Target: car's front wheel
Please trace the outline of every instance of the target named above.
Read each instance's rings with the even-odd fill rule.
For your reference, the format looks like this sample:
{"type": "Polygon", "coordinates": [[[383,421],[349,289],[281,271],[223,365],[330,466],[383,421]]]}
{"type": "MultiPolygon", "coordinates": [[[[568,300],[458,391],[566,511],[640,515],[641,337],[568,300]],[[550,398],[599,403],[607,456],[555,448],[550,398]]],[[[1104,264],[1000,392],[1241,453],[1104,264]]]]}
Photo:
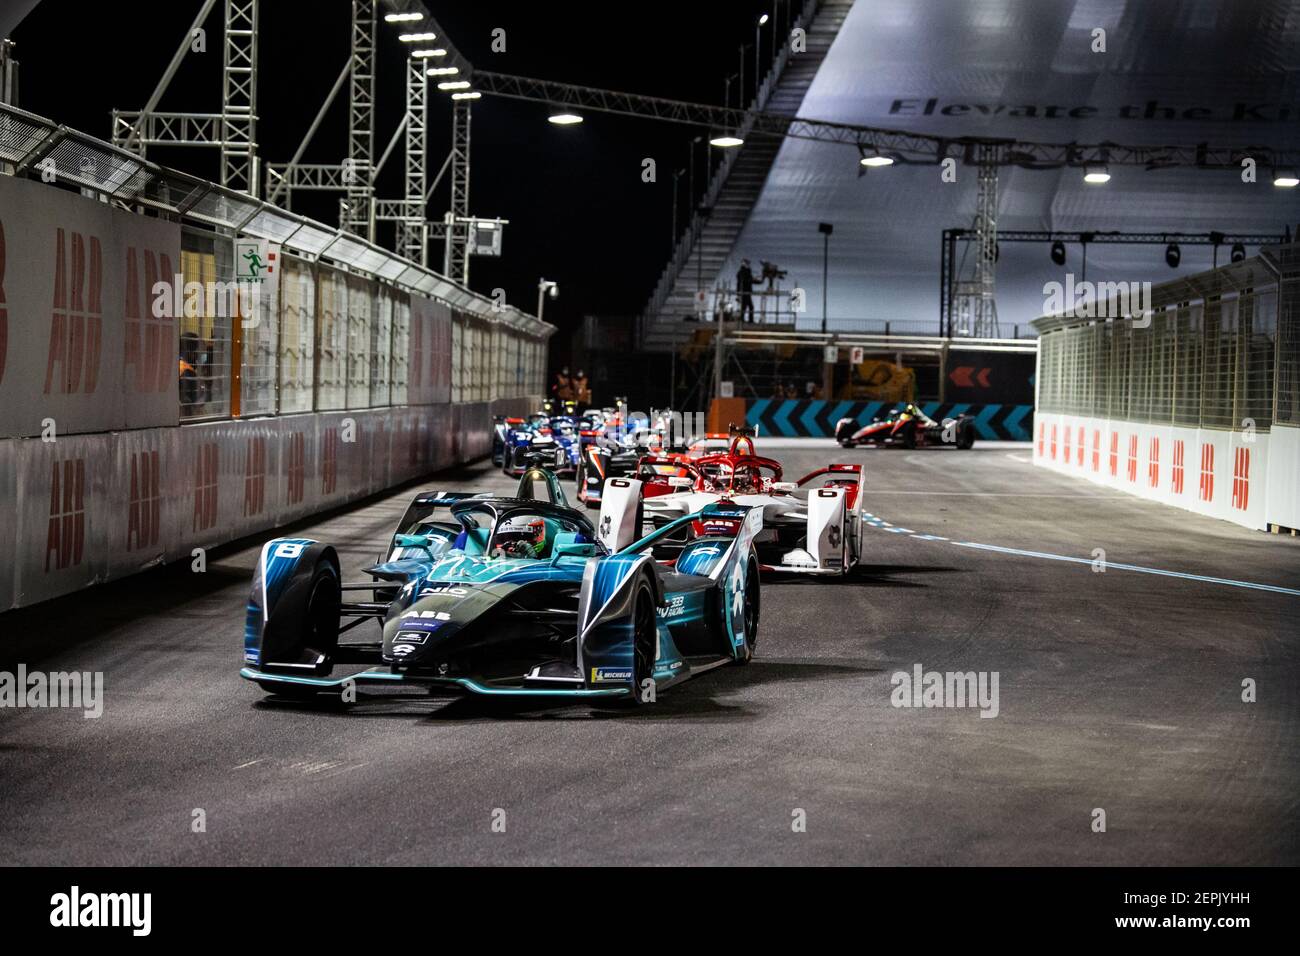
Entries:
{"type": "Polygon", "coordinates": [[[633,613],[633,628],[632,705],[639,706],[653,701],[653,683],[658,644],[656,603],[653,589],[644,576],[638,584],[633,613]]]}

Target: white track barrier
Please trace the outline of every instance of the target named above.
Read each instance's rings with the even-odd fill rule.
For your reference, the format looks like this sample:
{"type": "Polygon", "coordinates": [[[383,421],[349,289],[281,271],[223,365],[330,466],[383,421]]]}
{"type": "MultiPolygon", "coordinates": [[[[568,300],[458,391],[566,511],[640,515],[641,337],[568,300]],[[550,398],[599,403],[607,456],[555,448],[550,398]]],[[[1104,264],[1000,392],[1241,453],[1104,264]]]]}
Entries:
{"type": "Polygon", "coordinates": [[[1296,487],[1300,468],[1300,429],[1274,424],[1270,431],[1251,433],[1138,423],[1036,412],[1033,457],[1036,464],[1109,487],[1262,531],[1274,524],[1289,528],[1300,527],[1300,488],[1296,487]]]}

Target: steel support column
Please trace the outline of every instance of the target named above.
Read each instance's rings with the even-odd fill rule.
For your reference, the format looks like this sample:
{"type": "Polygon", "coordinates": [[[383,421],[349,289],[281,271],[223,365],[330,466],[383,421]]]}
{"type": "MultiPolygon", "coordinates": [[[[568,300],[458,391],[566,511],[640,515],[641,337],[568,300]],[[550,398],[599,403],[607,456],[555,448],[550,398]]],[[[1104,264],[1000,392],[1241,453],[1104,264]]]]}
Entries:
{"type": "Polygon", "coordinates": [[[224,8],[222,129],[220,182],[224,186],[257,195],[258,185],[256,143],[257,93],[257,32],[259,0],[225,0],[224,8]]]}
{"type": "Polygon", "coordinates": [[[374,80],[377,19],[374,0],[353,0],[352,7],[349,107],[348,169],[343,179],[347,185],[347,210],[344,225],[350,231],[374,241],[373,195],[374,145],[374,80]]]}

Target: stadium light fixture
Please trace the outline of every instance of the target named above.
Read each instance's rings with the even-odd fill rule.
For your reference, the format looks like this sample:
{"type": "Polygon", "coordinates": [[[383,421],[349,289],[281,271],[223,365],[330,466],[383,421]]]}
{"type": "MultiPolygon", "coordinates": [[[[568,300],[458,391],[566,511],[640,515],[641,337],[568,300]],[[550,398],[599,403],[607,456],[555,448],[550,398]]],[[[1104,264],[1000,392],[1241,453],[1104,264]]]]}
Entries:
{"type": "Polygon", "coordinates": [[[731,135],[720,135],[709,139],[709,145],[720,148],[733,148],[738,147],[744,144],[743,138],[731,135]]]}
{"type": "Polygon", "coordinates": [[[426,70],[426,76],[449,76],[459,74],[459,67],[434,67],[426,70]]]}
{"type": "Polygon", "coordinates": [[[475,91],[470,91],[468,92],[463,92],[453,93],[451,98],[454,100],[472,100],[481,98],[481,92],[475,91]]]}
{"type": "Polygon", "coordinates": [[[1170,268],[1178,268],[1181,260],[1181,251],[1178,243],[1171,243],[1167,245],[1165,252],[1165,261],[1170,268]]]}
{"type": "Polygon", "coordinates": [[[553,114],[548,117],[548,121],[553,124],[563,126],[580,124],[585,121],[583,116],[570,112],[562,111],[553,114]]]}
{"type": "Polygon", "coordinates": [[[1230,261],[1233,263],[1244,261],[1246,257],[1246,250],[1244,244],[1240,243],[1234,243],[1231,248],[1230,255],[1230,261]]]}
{"type": "Polygon", "coordinates": [[[418,59],[442,57],[447,56],[447,50],[443,48],[434,48],[432,49],[419,49],[411,51],[411,56],[418,59]]]}
{"type": "Polygon", "coordinates": [[[419,33],[412,33],[402,34],[398,36],[399,41],[404,43],[431,41],[437,39],[437,35],[432,32],[423,32],[419,33]]]}
{"type": "Polygon", "coordinates": [[[1273,185],[1276,187],[1289,188],[1293,188],[1300,184],[1300,181],[1294,169],[1277,169],[1274,174],[1273,185]]]}
{"type": "Polygon", "coordinates": [[[437,88],[442,91],[449,91],[467,89],[471,86],[470,82],[466,80],[458,80],[454,81],[445,81],[437,84],[437,88]]]}
{"type": "Polygon", "coordinates": [[[392,23],[413,22],[418,21],[423,19],[423,13],[417,12],[411,12],[407,13],[389,13],[384,16],[385,22],[392,23]]]}
{"type": "Polygon", "coordinates": [[[758,21],[758,26],[766,25],[770,18],[768,14],[764,12],[760,17],[758,21]]]}
{"type": "Polygon", "coordinates": [[[893,157],[882,153],[876,150],[869,150],[864,152],[860,160],[860,164],[865,167],[874,168],[884,167],[892,165],[895,161],[893,157]]]}
{"type": "Polygon", "coordinates": [[[1085,167],[1085,173],[1083,178],[1085,183],[1095,185],[1107,183],[1111,178],[1108,168],[1105,164],[1091,164],[1085,167]]]}
{"type": "Polygon", "coordinates": [[[1056,240],[1051,244],[1050,251],[1050,257],[1052,262],[1058,266],[1063,266],[1066,262],[1066,248],[1063,242],[1056,240]]]}

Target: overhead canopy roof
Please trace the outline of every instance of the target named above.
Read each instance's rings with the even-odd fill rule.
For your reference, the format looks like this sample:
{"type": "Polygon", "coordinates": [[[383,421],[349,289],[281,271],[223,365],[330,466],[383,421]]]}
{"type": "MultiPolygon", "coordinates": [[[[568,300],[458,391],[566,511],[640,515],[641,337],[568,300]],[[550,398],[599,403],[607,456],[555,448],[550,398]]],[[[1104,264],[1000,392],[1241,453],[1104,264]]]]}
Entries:
{"type": "MultiPolygon", "coordinates": [[[[1293,150],[1300,145],[1300,3],[1295,0],[864,0],[854,5],[802,104],[799,116],[952,136],[988,136],[1054,142],[1251,146],[1293,150]],[[1105,30],[1106,52],[1093,52],[1095,29],[1105,30]]],[[[850,147],[790,139],[785,141],[723,276],[734,272],[740,256],[777,262],[808,292],[808,317],[821,318],[822,241],[816,223],[831,222],[830,317],[933,321],[937,330],[941,232],[948,227],[970,228],[976,202],[976,169],[958,166],[956,183],[942,183],[938,166],[896,165],[859,174],[858,154],[850,147]]],[[[1272,187],[1272,170],[1261,165],[1256,184],[1247,184],[1232,170],[1111,168],[1112,180],[1102,187],[1083,184],[1080,169],[1035,170],[1002,168],[998,229],[1028,230],[1278,234],[1300,222],[1300,191],[1272,187]]],[[[1044,245],[1002,244],[997,277],[997,302],[1005,332],[1044,313],[1043,284],[1082,271],[1078,246],[1069,249],[1066,267],[1053,266],[1044,245]]],[[[1089,245],[1087,279],[1162,281],[1211,267],[1211,247],[1183,247],[1180,269],[1167,267],[1162,246],[1089,245]]]]}

